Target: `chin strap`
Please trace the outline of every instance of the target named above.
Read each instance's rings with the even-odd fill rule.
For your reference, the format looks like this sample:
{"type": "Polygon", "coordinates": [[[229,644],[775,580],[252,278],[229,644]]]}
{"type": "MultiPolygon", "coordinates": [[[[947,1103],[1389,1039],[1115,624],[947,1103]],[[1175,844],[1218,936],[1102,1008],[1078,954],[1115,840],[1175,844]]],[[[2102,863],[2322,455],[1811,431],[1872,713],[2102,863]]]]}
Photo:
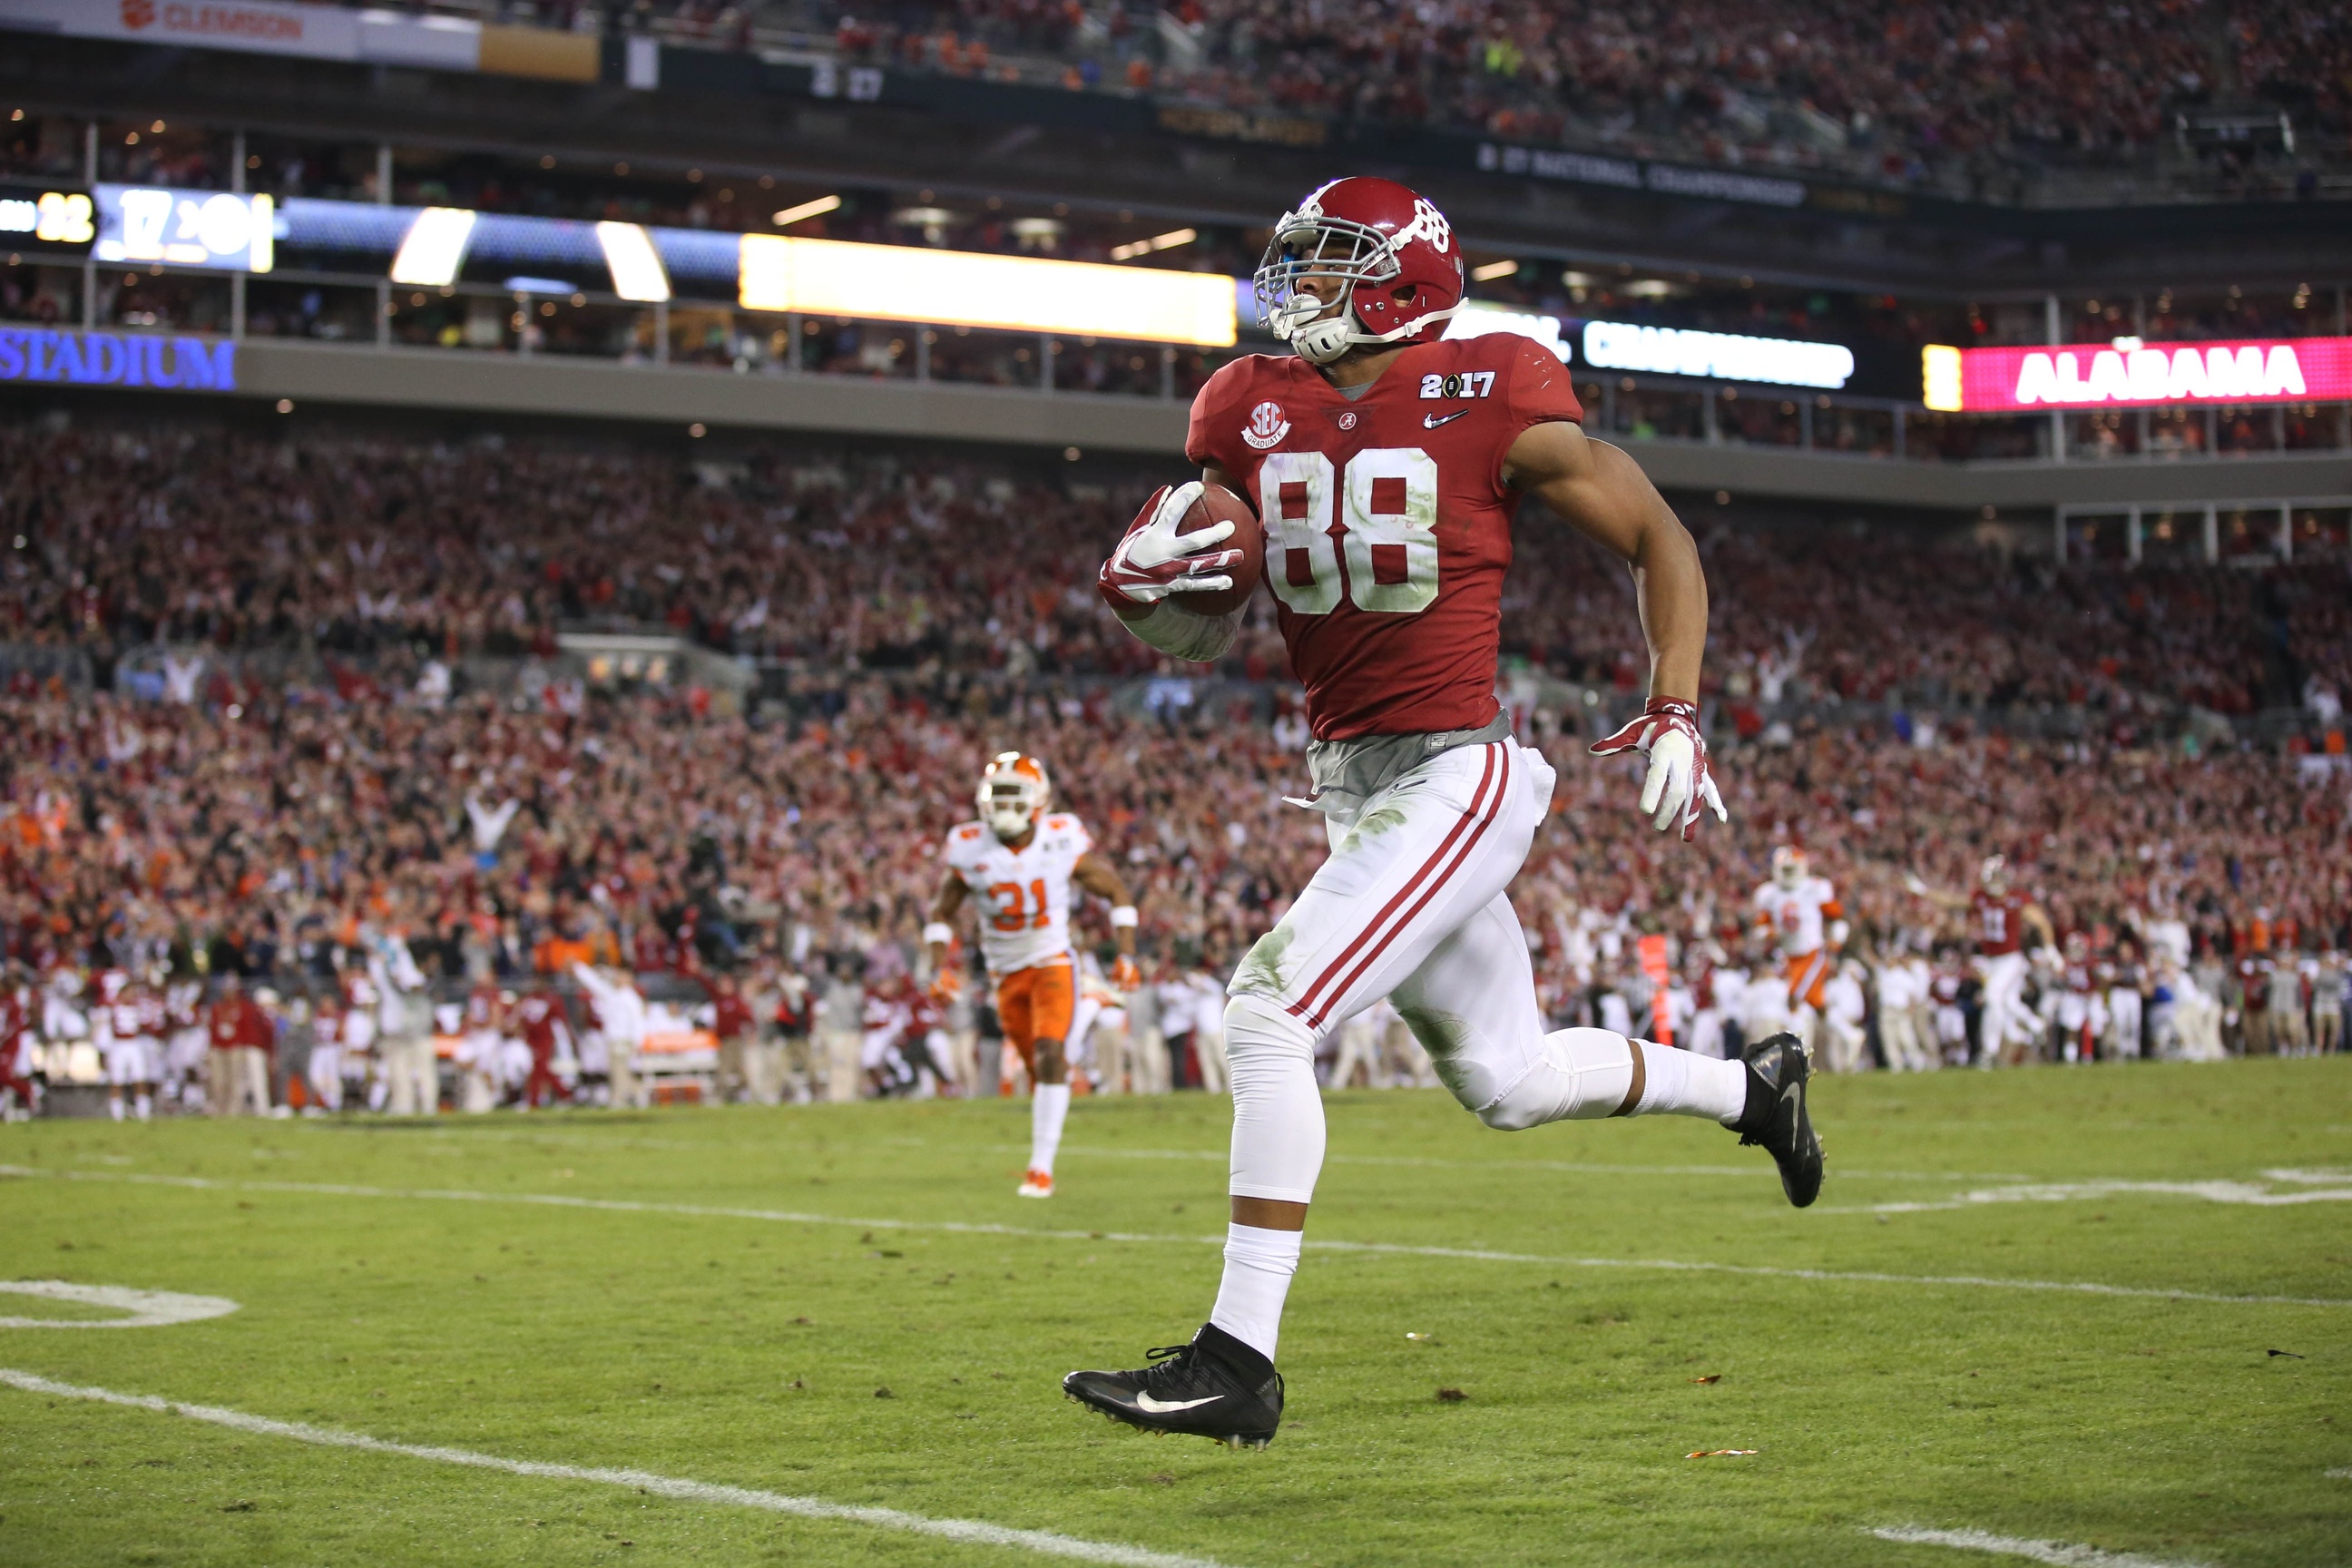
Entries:
{"type": "Polygon", "coordinates": [[[1390,344],[1418,333],[1434,322],[1450,320],[1461,308],[1458,304],[1444,310],[1428,312],[1386,333],[1373,334],[1359,330],[1351,306],[1328,318],[1311,321],[1290,330],[1287,342],[1301,357],[1317,365],[1332,364],[1355,346],[1390,344]]]}

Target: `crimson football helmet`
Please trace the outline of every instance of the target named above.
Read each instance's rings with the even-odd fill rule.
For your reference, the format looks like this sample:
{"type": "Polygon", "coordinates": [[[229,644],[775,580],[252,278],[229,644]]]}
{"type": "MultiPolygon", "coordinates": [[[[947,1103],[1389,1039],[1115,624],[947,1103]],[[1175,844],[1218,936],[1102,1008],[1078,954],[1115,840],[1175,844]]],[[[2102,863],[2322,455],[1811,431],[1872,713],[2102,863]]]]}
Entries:
{"type": "Polygon", "coordinates": [[[1328,182],[1278,221],[1253,280],[1261,321],[1311,364],[1330,364],[1355,345],[1434,342],[1460,306],[1465,288],[1462,252],[1448,221],[1432,203],[1401,184],[1379,178],[1353,177],[1328,182]],[[1299,288],[1309,278],[1323,285],[1319,292],[1299,288]],[[1336,300],[1341,309],[1326,318],[1324,313],[1336,300]]]}
{"type": "Polygon", "coordinates": [[[1047,806],[1051,794],[1050,780],[1040,761],[1016,751],[999,753],[984,770],[976,800],[982,820],[1000,839],[1011,840],[1027,833],[1047,806]]]}

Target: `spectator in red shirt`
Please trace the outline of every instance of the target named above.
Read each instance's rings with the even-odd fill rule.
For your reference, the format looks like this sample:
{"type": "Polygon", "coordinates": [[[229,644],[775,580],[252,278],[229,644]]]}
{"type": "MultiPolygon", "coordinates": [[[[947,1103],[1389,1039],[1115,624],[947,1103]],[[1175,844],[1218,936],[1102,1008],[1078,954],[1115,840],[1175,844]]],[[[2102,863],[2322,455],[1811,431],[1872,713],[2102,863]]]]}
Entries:
{"type": "Polygon", "coordinates": [[[210,1104],[214,1115],[268,1114],[271,1108],[269,1087],[269,1055],[277,1040],[275,1024],[256,997],[247,994],[237,975],[223,975],[220,994],[211,1011],[210,1104]]]}
{"type": "Polygon", "coordinates": [[[713,1032],[719,1045],[719,1094],[722,1103],[749,1098],[750,1085],[746,1071],[746,1048],[757,1027],[756,1016],[734,975],[722,973],[713,981],[713,1032]]]}

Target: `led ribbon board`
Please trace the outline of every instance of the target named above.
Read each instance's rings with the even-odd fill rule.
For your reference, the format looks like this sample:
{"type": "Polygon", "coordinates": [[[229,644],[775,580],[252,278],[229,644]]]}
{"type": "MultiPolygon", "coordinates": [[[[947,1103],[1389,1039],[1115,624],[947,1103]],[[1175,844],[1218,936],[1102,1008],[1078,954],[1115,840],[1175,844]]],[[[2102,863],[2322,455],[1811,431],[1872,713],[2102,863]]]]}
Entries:
{"type": "Polygon", "coordinates": [[[87,254],[96,235],[96,209],[90,195],[81,190],[0,183],[0,241],[10,247],[27,246],[87,254]]]}
{"type": "Polygon", "coordinates": [[[1852,350],[1841,344],[1596,321],[1587,322],[1582,334],[1585,363],[1594,368],[1833,390],[1845,386],[1856,365],[1852,350]]]}
{"type": "Polygon", "coordinates": [[[102,184],[94,188],[98,224],[92,255],[101,262],[155,262],[219,270],[267,273],[273,268],[276,226],[275,205],[272,196],[102,184]]]}
{"type": "Polygon", "coordinates": [[[1934,344],[1923,350],[1923,400],[1930,409],[1949,412],[1999,412],[2181,405],[2219,403],[2251,404],[2352,400],[2352,337],[2148,343],[2125,337],[2106,345],[1967,349],[1934,344]]]}
{"type": "Polygon", "coordinates": [[[1226,276],[759,235],[740,237],[739,300],[743,309],[1219,346],[1236,342],[1234,285],[1226,276]]]}
{"type": "Polygon", "coordinates": [[[1447,339],[1460,339],[1500,331],[1512,332],[1530,338],[1565,363],[1571,359],[1571,346],[1561,337],[1562,322],[1558,316],[1513,310],[1479,301],[1465,301],[1448,323],[1443,336],[1447,339]]]}

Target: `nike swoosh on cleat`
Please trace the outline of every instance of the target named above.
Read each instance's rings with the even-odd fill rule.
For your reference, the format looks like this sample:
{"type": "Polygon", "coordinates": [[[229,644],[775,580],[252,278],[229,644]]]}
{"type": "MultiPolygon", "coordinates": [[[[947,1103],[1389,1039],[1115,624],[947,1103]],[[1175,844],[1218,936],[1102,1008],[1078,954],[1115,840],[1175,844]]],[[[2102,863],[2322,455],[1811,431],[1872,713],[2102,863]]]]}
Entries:
{"type": "Polygon", "coordinates": [[[1138,1409],[1150,1414],[1167,1414],[1179,1412],[1213,1402],[1220,1396],[1213,1395],[1184,1402],[1161,1402],[1146,1393],[1137,1394],[1136,1405],[1138,1409]]]}
{"type": "Polygon", "coordinates": [[[1425,428],[1433,429],[1464,416],[1472,410],[1466,408],[1441,416],[1425,414],[1423,423],[1425,428]]]}

